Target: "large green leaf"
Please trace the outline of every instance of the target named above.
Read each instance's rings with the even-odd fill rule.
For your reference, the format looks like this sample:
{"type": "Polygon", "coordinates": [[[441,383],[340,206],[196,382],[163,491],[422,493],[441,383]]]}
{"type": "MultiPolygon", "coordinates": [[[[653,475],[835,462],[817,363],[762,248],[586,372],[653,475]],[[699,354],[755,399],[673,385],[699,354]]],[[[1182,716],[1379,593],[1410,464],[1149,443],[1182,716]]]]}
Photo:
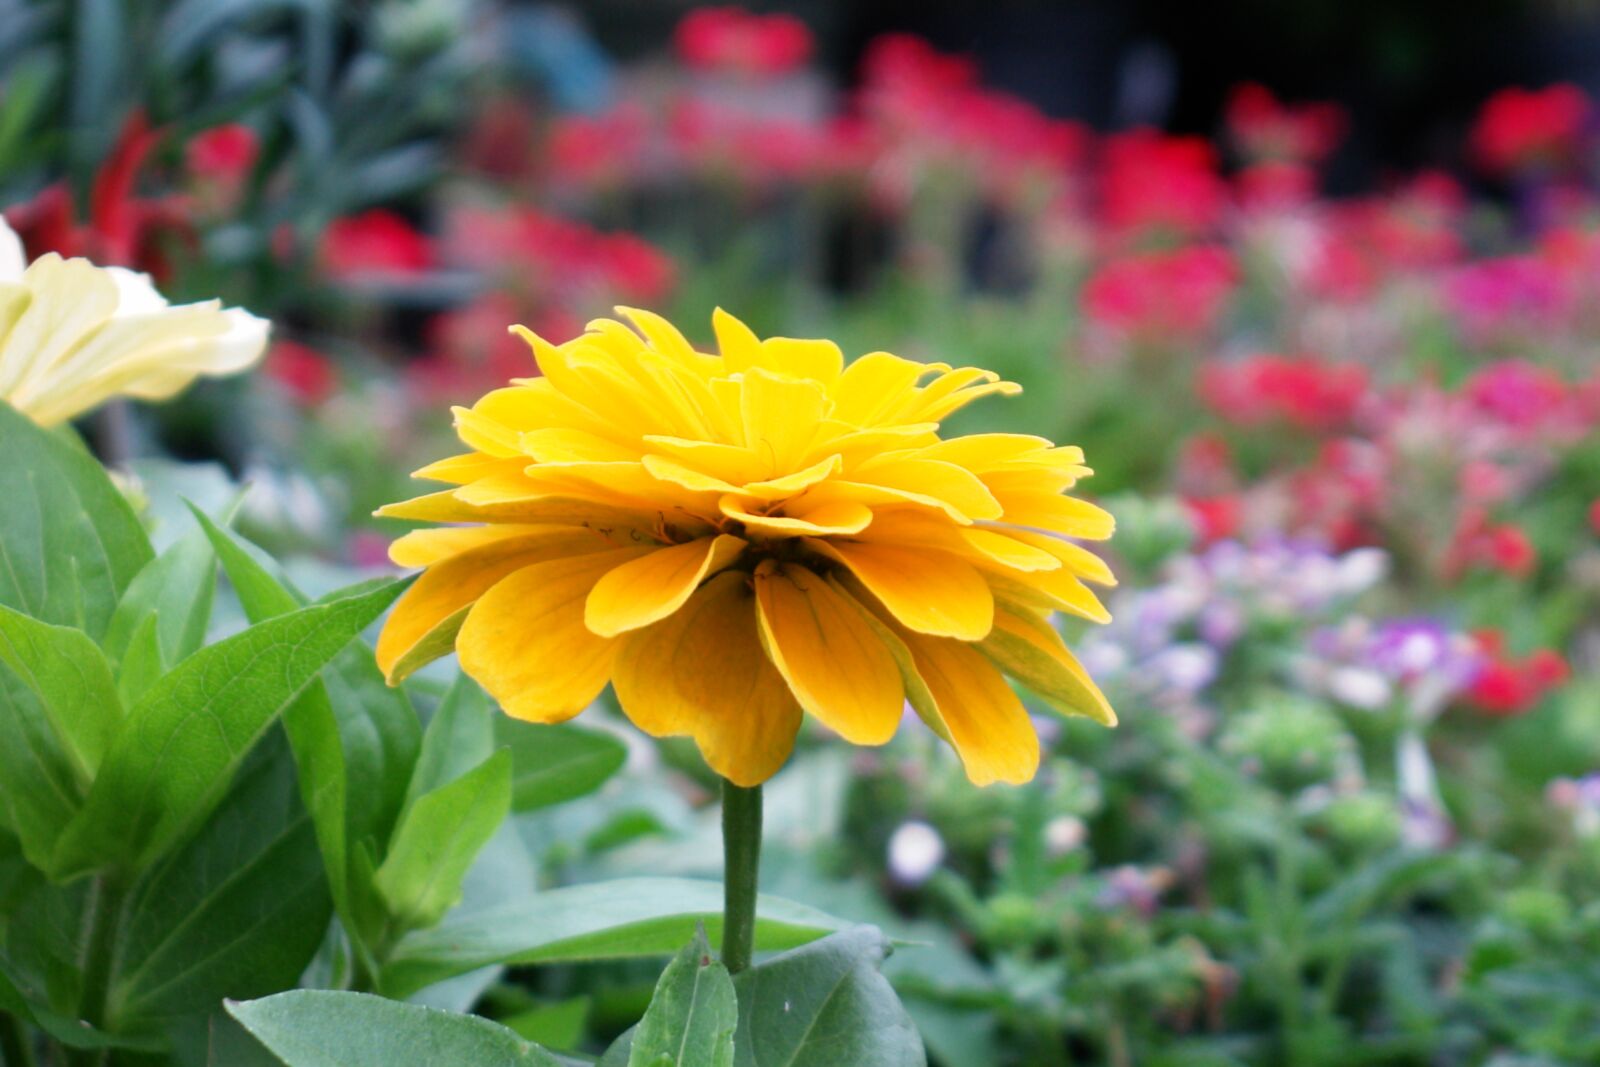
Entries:
{"type": "Polygon", "coordinates": [[[713,957],[703,927],[685,949],[669,963],[657,985],[648,1010],[633,1034],[628,1062],[629,1067],[733,1067],[738,1010],[734,984],[725,966],[713,957]]]}
{"type": "Polygon", "coordinates": [[[229,1013],[288,1067],[548,1067],[559,1067],[561,1061],[506,1028],[476,1016],[460,1015],[359,993],[296,990],[254,1001],[228,1004],[229,1013]]]}
{"type": "Polygon", "coordinates": [[[509,814],[511,790],[511,753],[501,749],[468,773],[419,797],[405,812],[385,860],[375,874],[374,883],[389,912],[404,930],[434,926],[461,898],[462,883],[475,857],[509,814]]]}
{"type": "Polygon", "coordinates": [[[0,603],[42,621],[78,627],[97,640],[103,635],[116,605],[136,575],[153,556],[149,543],[130,507],[100,466],[81,446],[62,435],[45,431],[0,401],[0,500],[6,504],[0,511],[0,603]]]}
{"type": "MultiPolygon", "coordinates": [[[[381,988],[390,996],[404,997],[445,978],[497,963],[534,963],[674,955],[702,922],[714,938],[720,930],[723,901],[721,883],[671,878],[635,878],[565,887],[461,915],[451,915],[435,927],[405,935],[396,945],[381,976],[381,988]]],[[[758,900],[757,943],[761,949],[790,949],[843,928],[848,924],[809,907],[765,895],[758,900]]]]}
{"type": "Polygon", "coordinates": [[[48,868],[62,833],[80,809],[85,792],[38,696],[10,670],[0,665],[0,820],[14,831],[29,862],[42,869],[48,868]]]}
{"type": "Polygon", "coordinates": [[[154,685],[132,711],[105,760],[84,805],[59,844],[54,870],[56,877],[69,877],[99,868],[145,866],[209,813],[249,749],[331,658],[387,607],[402,589],[399,582],[371,592],[304,609],[269,620],[194,654],[154,685]]]}
{"type": "Polygon", "coordinates": [[[926,1067],[926,1056],[913,1022],[878,968],[890,949],[886,937],[874,927],[858,926],[788,952],[734,977],[739,1006],[739,1022],[736,1038],[736,1064],[745,1067],[926,1067]]]}
{"type": "Polygon", "coordinates": [[[111,978],[108,994],[108,1023],[119,1029],[152,1020],[217,1011],[223,997],[255,997],[294,985],[320,944],[331,911],[326,883],[311,824],[297,789],[295,764],[281,732],[274,731],[256,748],[221,805],[196,836],[151,870],[130,892],[114,955],[121,967],[111,978]]]}
{"type": "Polygon", "coordinates": [[[122,722],[122,708],[111,669],[104,654],[82,631],[34,620],[0,604],[0,660],[32,691],[44,712],[82,787],[87,788],[122,722]]]}
{"type": "MultiPolygon", "coordinates": [[[[348,930],[359,943],[382,923],[382,910],[363,879],[350,877],[358,847],[378,855],[387,842],[406,797],[421,741],[420,722],[402,691],[387,688],[366,644],[355,642],[337,656],[323,675],[285,712],[284,721],[300,767],[303,796],[312,815],[329,874],[330,891],[348,930]]],[[[214,523],[198,509],[191,509],[214,546],[232,586],[252,623],[297,609],[304,599],[275,574],[259,550],[214,523]]]]}
{"type": "Polygon", "coordinates": [[[627,755],[626,747],[619,739],[604,733],[572,725],[543,725],[526,723],[501,715],[496,730],[500,742],[511,747],[514,760],[513,808],[521,813],[571,800],[594,791],[622,767],[627,755]]]}

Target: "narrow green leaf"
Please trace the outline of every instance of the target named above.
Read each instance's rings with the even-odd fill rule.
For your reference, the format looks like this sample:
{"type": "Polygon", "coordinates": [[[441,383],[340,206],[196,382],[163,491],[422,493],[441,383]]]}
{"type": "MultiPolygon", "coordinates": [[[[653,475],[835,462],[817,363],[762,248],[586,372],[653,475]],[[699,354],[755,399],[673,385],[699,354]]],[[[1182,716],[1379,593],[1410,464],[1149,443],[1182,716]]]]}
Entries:
{"type": "Polygon", "coordinates": [[[223,997],[255,997],[294,985],[321,943],[331,910],[323,869],[311,823],[299,796],[294,760],[281,732],[274,731],[253,751],[224,800],[197,835],[151,869],[130,891],[114,958],[120,963],[108,987],[108,1017],[117,1030],[145,1030],[167,1018],[214,1010],[223,997]]]}
{"type": "Polygon", "coordinates": [[[122,722],[122,708],[110,667],[99,647],[82,631],[37,621],[0,604],[0,659],[37,697],[83,788],[87,788],[122,722]]]}
{"type": "Polygon", "coordinates": [[[509,813],[511,789],[511,756],[503,749],[465,775],[422,796],[404,813],[387,857],[376,872],[374,883],[390,914],[407,930],[435,925],[460,898],[462,882],[475,857],[509,813]]]}
{"type": "Polygon", "coordinates": [[[402,1067],[406,1065],[457,1065],[475,1067],[559,1067],[561,1061],[501,1026],[480,1017],[456,1014],[359,993],[297,990],[253,1001],[228,1003],[228,1012],[289,1067],[402,1067]]]}
{"type": "Polygon", "coordinates": [[[629,1067],[734,1067],[734,1035],[739,1017],[734,983],[725,966],[713,957],[703,927],[698,928],[691,943],[669,963],[659,981],[647,1011],[635,1031],[628,1060],[629,1067]]]}
{"type": "Polygon", "coordinates": [[[145,617],[134,631],[117,665],[116,671],[118,695],[124,708],[135,706],[145,693],[167,670],[160,645],[157,617],[153,614],[145,617]]]}
{"type": "Polygon", "coordinates": [[[739,1004],[735,1063],[744,1067],[926,1067],[926,1054],[912,1021],[879,967],[889,950],[888,940],[875,927],[857,926],[776,957],[733,978],[739,1004]]]}
{"type": "Polygon", "coordinates": [[[0,496],[6,506],[0,510],[0,602],[38,620],[81,628],[96,640],[103,636],[116,604],[137,574],[153,556],[149,543],[131,508],[97,461],[85,449],[64,437],[41,429],[4,402],[0,402],[0,496]]]}
{"type": "Polygon", "coordinates": [[[113,866],[145,866],[211,811],[242,759],[271,723],[292,703],[322,667],[388,606],[401,590],[402,582],[375,591],[274,618],[194,654],[154,685],[132,711],[103,764],[83,808],[64,835],[57,852],[54,874],[62,878],[113,866]]]}
{"type": "Polygon", "coordinates": [[[564,1050],[576,1048],[583,1038],[592,1003],[589,997],[581,996],[555,1002],[537,1005],[502,1019],[502,1023],[526,1039],[553,1050],[564,1050]]]}
{"type": "Polygon", "coordinates": [[[628,752],[622,741],[608,734],[568,724],[546,725],[528,723],[500,715],[495,730],[501,743],[510,746],[514,758],[513,808],[521,813],[565,802],[587,794],[597,789],[623,766],[628,752]]]}
{"type": "MultiPolygon", "coordinates": [[[[380,987],[390,996],[404,997],[445,978],[497,963],[516,964],[599,960],[673,955],[703,922],[711,938],[719,936],[723,903],[721,883],[672,878],[634,878],[560,888],[462,915],[451,915],[434,928],[412,932],[398,941],[381,976],[380,987]]],[[[844,922],[807,906],[765,895],[758,900],[757,947],[766,950],[792,948],[846,927],[844,922]]]]}
{"type": "Polygon", "coordinates": [[[407,794],[408,806],[424,794],[455,780],[488,758],[495,748],[494,724],[487,698],[479,687],[464,673],[458,675],[428,724],[407,794]]]}

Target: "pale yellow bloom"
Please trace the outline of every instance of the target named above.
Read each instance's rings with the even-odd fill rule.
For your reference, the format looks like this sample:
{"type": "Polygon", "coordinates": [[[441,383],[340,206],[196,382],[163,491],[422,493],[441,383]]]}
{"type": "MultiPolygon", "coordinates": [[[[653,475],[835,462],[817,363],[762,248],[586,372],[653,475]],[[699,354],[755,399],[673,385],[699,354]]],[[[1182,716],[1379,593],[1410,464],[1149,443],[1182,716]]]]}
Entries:
{"type": "Polygon", "coordinates": [[[1061,711],[1114,724],[1112,710],[1048,620],[1055,610],[1102,623],[1109,617],[1086,583],[1113,584],[1107,565],[1076,542],[1111,536],[1111,515],[1064,493],[1090,472],[1079,449],[1016,433],[940,438],[939,421],[974,399],[1018,391],[985,370],[915,362],[877,351],[847,364],[839,348],[827,340],[760,339],[731,315],[714,316],[719,352],[703,354],[658,315],[624,309],[636,329],[605,319],[559,347],[524,331],[541,373],[455,410],[459,435],[472,452],[437,462],[417,474],[456,487],[385,508],[380,515],[464,525],[419,530],[394,543],[393,560],[427,570],[399,601],[378,642],[378,661],[392,682],[454,648],[464,669],[516,717],[549,724],[577,715],[610,683],[631,721],[653,736],[691,735],[712,769],[739,785],[759,784],[783,765],[806,713],[854,744],[881,745],[895,733],[907,703],[955,749],[974,783],[1026,781],[1039,766],[1039,739],[1007,675],[1061,711]]]}
{"type": "Polygon", "coordinates": [[[43,426],[60,424],[121,394],[147,400],[169,399],[200,375],[217,376],[241,372],[260,358],[266,345],[269,323],[240,309],[224,309],[218,300],[173,307],[159,294],[147,275],[117,267],[99,267],[82,258],[64,259],[52,252],[27,265],[17,235],[0,219],[0,398],[43,426]]]}

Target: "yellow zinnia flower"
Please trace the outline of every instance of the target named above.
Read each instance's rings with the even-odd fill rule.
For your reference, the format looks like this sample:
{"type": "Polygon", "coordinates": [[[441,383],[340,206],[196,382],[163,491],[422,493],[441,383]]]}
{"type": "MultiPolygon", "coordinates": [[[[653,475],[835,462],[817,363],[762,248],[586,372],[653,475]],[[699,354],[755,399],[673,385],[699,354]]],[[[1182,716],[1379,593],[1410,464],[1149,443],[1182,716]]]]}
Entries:
{"type": "Polygon", "coordinates": [[[81,258],[65,259],[52,252],[27,265],[16,234],[0,219],[0,398],[45,427],[65,422],[119,394],[155,401],[173,396],[198,376],[238,373],[259,359],[265,347],[269,323],[238,309],[223,309],[218,301],[170,307],[146,275],[117,267],[100,268],[81,258]]]}
{"type": "Polygon", "coordinates": [[[377,657],[391,683],[454,646],[464,669],[517,718],[551,724],[579,714],[610,681],[627,716],[648,734],[693,736],[710,767],[738,786],[758,785],[784,764],[805,711],[851,742],[876,746],[894,735],[906,702],[956,750],[974,783],[1028,781],[1040,761],[1037,735],[1006,674],[1062,710],[1114,724],[1112,711],[1047,619],[1056,610],[1103,623],[1109,616],[1084,581],[1115,584],[1105,563],[1070,539],[1104,539],[1114,527],[1108,512],[1062,493],[1088,473],[1081,450],[1025,435],[985,434],[940,439],[939,421],[976,398],[1019,391],[989,372],[869,353],[847,365],[838,346],[826,340],[761,339],[720,309],[712,318],[720,354],[699,353],[671,324],[649,312],[621,309],[634,325],[598,319],[577,339],[555,346],[518,326],[541,371],[455,411],[458,434],[472,450],[416,472],[456,487],[383,508],[380,516],[471,525],[419,530],[401,537],[390,550],[396,564],[428,568],[397,604],[380,637],[377,657]]]}

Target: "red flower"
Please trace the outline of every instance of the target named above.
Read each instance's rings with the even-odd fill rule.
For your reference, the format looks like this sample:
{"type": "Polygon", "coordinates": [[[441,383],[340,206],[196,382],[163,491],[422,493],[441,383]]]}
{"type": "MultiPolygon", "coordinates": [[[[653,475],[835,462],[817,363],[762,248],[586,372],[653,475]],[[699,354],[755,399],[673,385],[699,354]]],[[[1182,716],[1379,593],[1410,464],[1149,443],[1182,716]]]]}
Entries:
{"type": "Polygon", "coordinates": [[[342,280],[366,277],[416,274],[427,270],[434,265],[435,256],[431,241],[397,213],[381,209],[374,209],[363,213],[335,220],[324,233],[321,250],[321,261],[328,274],[342,280]]]}
{"type": "Polygon", "coordinates": [[[1445,572],[1454,573],[1473,567],[1500,572],[1516,578],[1525,578],[1533,572],[1538,562],[1537,552],[1526,532],[1514,524],[1489,522],[1479,507],[1467,507],[1464,512],[1446,556],[1445,572]]]}
{"type": "Polygon", "coordinates": [[[1310,430],[1329,432],[1349,425],[1370,384],[1365,368],[1356,364],[1323,363],[1313,359],[1264,354],[1233,362],[1211,361],[1202,367],[1198,385],[1200,396],[1212,409],[1231,421],[1247,427],[1277,420],[1310,430]]]}
{"type": "Polygon", "coordinates": [[[1332,102],[1289,105],[1279,102],[1268,89],[1258,84],[1248,83],[1237,86],[1230,95],[1226,110],[1226,119],[1230,134],[1245,156],[1253,161],[1277,161],[1317,163],[1329,156],[1344,136],[1348,119],[1342,108],[1332,102]]]}
{"type": "Polygon", "coordinates": [[[232,182],[240,181],[253,167],[258,157],[260,145],[258,136],[249,126],[234,123],[213,127],[196,135],[185,147],[186,162],[191,174],[199,178],[232,182]]]}
{"type": "Polygon", "coordinates": [[[1101,208],[1104,222],[1115,231],[1170,229],[1186,235],[1206,231],[1217,224],[1227,200],[1227,185],[1219,173],[1216,152],[1210,143],[1199,137],[1171,137],[1145,128],[1107,137],[1101,181],[1101,208]]]}
{"type": "Polygon", "coordinates": [[[695,9],[683,17],[674,34],[674,43],[681,60],[695,69],[730,71],[753,75],[775,76],[798,69],[810,59],[813,49],[812,33],[800,19],[785,14],[759,15],[732,6],[695,9]]]}
{"type": "Polygon", "coordinates": [[[1580,150],[1580,141],[1591,114],[1590,100],[1580,88],[1570,84],[1558,84],[1542,90],[1504,89],[1490,98],[1480,113],[1470,137],[1471,150],[1478,164],[1488,173],[1503,174],[1531,168],[1560,168],[1573,160],[1580,150]]]}
{"type": "Polygon", "coordinates": [[[312,407],[319,405],[331,395],[337,386],[338,376],[334,366],[323,354],[303,344],[282,339],[271,346],[262,367],[267,376],[281,386],[291,399],[301,406],[312,407]]]}
{"type": "Polygon", "coordinates": [[[1486,658],[1465,695],[1468,703],[1491,716],[1508,717],[1523,714],[1535,708],[1548,693],[1566,682],[1570,676],[1570,667],[1559,653],[1550,649],[1540,649],[1520,659],[1507,653],[1503,636],[1499,631],[1485,630],[1472,634],[1486,658]]]}
{"type": "Polygon", "coordinates": [[[1237,272],[1230,254],[1220,247],[1198,246],[1165,252],[1131,254],[1102,266],[1086,283],[1081,300],[1089,317],[1099,324],[1123,333],[1192,335],[1212,328],[1235,284],[1237,272]]]}
{"type": "Polygon", "coordinates": [[[144,113],[138,109],[129,116],[114,147],[98,169],[91,188],[89,219],[79,223],[71,193],[63,182],[46,187],[33,200],[8,210],[5,215],[33,257],[52,251],[67,257],[84,256],[99,264],[133,267],[162,277],[167,273],[159,239],[165,235],[190,236],[187,205],[177,197],[141,198],[134,193],[137,176],[162,133],[150,127],[144,113]]]}
{"type": "Polygon", "coordinates": [[[1588,510],[1588,515],[1590,526],[1594,533],[1600,537],[1600,498],[1596,498],[1591,504],[1588,510]]]}
{"type": "Polygon", "coordinates": [[[1209,498],[1191,497],[1183,501],[1195,528],[1198,541],[1202,546],[1217,541],[1236,537],[1240,529],[1243,509],[1241,499],[1234,493],[1209,498]]]}

